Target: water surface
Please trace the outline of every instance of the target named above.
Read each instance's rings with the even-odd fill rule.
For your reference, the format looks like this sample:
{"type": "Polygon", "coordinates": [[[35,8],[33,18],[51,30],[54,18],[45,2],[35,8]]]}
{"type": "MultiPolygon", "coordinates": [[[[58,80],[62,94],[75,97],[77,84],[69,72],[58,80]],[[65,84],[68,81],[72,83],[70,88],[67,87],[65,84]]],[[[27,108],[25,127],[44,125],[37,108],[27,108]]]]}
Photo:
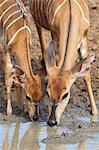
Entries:
{"type": "MultiPolygon", "coordinates": [[[[58,134],[58,135],[62,133],[62,132],[66,132],[66,131],[70,133],[71,131],[66,128],[66,126],[62,126],[56,127],[51,128],[46,125],[46,123],[35,123],[29,122],[27,123],[22,123],[4,124],[0,124],[0,150],[10,150],[8,149],[15,150],[99,150],[99,132],[97,132],[87,133],[89,137],[88,139],[79,143],[73,144],[59,144],[43,143],[42,141],[48,137],[54,136],[58,134]]],[[[85,118],[79,118],[82,120],[85,118]]],[[[88,118],[87,121],[89,121],[88,118]]],[[[78,116],[77,118],[79,119],[78,116]]],[[[86,119],[85,120],[86,122],[86,119]]]]}

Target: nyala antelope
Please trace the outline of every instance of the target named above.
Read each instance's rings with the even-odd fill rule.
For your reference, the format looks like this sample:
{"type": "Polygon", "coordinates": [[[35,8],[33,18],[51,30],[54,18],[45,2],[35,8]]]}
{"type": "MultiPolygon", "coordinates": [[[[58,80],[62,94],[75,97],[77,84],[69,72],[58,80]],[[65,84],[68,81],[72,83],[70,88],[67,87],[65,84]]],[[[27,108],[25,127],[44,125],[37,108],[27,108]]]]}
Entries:
{"type": "Polygon", "coordinates": [[[38,105],[40,101],[42,96],[41,87],[41,81],[39,76],[38,75],[34,75],[32,71],[30,56],[29,52],[30,48],[30,39],[31,31],[29,25],[29,20],[26,9],[25,8],[20,0],[0,0],[0,32],[3,38],[1,38],[1,42],[3,43],[4,47],[4,67],[5,77],[5,81],[7,92],[7,115],[11,115],[12,114],[11,97],[11,89],[13,81],[15,81],[16,85],[17,97],[18,104],[21,109],[23,107],[22,94],[22,89],[24,89],[26,96],[26,103],[28,110],[30,118],[36,120],[38,119],[38,105]],[[15,57],[16,62],[17,66],[12,65],[10,53],[15,57]]]}
{"type": "Polygon", "coordinates": [[[72,85],[78,77],[79,77],[83,76],[87,87],[91,105],[92,110],[92,114],[95,115],[97,114],[97,110],[95,102],[93,95],[91,84],[90,71],[89,72],[90,66],[91,64],[94,59],[95,55],[93,54],[88,55],[87,49],[87,32],[90,25],[89,16],[89,12],[87,4],[87,0],[31,0],[30,5],[30,10],[36,24],[40,39],[43,56],[45,60],[46,68],[48,75],[48,84],[47,89],[49,97],[49,115],[48,122],[47,120],[48,125],[53,126],[57,124],[59,124],[61,116],[66,106],[69,101],[70,95],[70,90],[72,85]],[[44,35],[42,27],[48,30],[50,30],[52,38],[52,40],[49,44],[47,48],[45,49],[46,45],[44,37],[44,35]],[[75,63],[77,60],[78,55],[79,57],[79,62],[75,63]]]}

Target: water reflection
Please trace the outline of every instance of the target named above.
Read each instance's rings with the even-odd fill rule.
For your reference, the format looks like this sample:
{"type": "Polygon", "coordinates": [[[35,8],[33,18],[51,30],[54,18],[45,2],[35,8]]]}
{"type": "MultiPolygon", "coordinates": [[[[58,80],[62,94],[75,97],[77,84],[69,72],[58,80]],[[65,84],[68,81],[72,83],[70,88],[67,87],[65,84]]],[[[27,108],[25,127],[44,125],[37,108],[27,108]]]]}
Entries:
{"type": "Polygon", "coordinates": [[[86,142],[85,141],[78,144],[78,149],[76,150],[86,150],[86,142]]]}
{"type": "Polygon", "coordinates": [[[50,144],[46,144],[41,141],[48,137],[56,136],[60,134],[64,131],[65,133],[67,129],[69,131],[65,126],[63,127],[57,127],[51,128],[46,125],[47,124],[39,123],[15,123],[17,124],[12,124],[0,125],[0,150],[2,149],[3,150],[39,150],[87,150],[87,149],[89,150],[90,145],[93,144],[93,149],[95,150],[96,145],[99,146],[98,144],[99,142],[99,133],[94,133],[89,141],[82,141],[81,143],[77,144],[50,144]]]}
{"type": "Polygon", "coordinates": [[[15,128],[12,140],[11,145],[11,149],[13,150],[18,149],[19,135],[20,124],[18,122],[15,127],[15,128]]]}
{"type": "Polygon", "coordinates": [[[99,112],[98,115],[94,116],[93,115],[89,117],[83,116],[83,117],[78,115],[74,116],[74,119],[84,122],[88,123],[92,123],[93,122],[98,123],[99,121],[99,112]]]}
{"type": "Polygon", "coordinates": [[[19,148],[23,150],[23,149],[27,149],[31,150],[31,149],[35,150],[39,150],[39,148],[40,148],[38,143],[39,135],[41,131],[41,127],[42,128],[39,124],[32,125],[34,124],[30,124],[24,135],[21,139],[20,141],[20,145],[19,148]]]}
{"type": "MultiPolygon", "coordinates": [[[[48,127],[47,130],[47,137],[50,137],[48,138],[59,135],[60,134],[62,134],[59,132],[62,132],[61,127],[56,127],[52,128],[48,127]]],[[[46,150],[66,150],[66,145],[64,144],[52,144],[48,143],[50,144],[46,144],[46,150]]],[[[64,131],[66,131],[65,129],[64,131]]]]}
{"type": "Polygon", "coordinates": [[[5,129],[5,135],[4,140],[2,145],[2,149],[5,150],[7,150],[9,146],[9,133],[10,125],[7,125],[5,129]]]}

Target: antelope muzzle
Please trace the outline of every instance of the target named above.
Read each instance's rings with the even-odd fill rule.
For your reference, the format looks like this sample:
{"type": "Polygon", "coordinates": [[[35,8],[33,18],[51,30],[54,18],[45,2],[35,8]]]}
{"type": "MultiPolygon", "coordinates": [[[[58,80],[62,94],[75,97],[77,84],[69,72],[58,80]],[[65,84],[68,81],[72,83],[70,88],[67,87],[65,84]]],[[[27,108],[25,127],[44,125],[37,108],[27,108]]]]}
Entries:
{"type": "Polygon", "coordinates": [[[35,106],[35,112],[33,118],[34,121],[37,121],[39,119],[38,108],[40,106],[36,105],[35,106]]]}
{"type": "Polygon", "coordinates": [[[47,124],[51,127],[55,126],[56,125],[57,125],[56,117],[55,114],[57,106],[58,105],[53,104],[52,107],[51,113],[47,122],[47,124]]]}

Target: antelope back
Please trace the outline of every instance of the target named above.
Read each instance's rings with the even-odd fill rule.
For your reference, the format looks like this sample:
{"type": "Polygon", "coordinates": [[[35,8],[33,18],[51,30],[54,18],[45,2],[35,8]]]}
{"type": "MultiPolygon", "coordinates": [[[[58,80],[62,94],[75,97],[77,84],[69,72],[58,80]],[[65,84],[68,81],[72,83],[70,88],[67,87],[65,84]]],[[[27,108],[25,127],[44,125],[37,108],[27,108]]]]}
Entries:
{"type": "Polygon", "coordinates": [[[30,3],[30,10],[33,17],[36,23],[40,25],[40,26],[45,28],[46,29],[50,30],[52,29],[52,25],[56,16],[56,14],[61,5],[65,5],[64,4],[67,0],[66,1],[62,0],[41,0],[43,1],[39,0],[31,0],[30,3]]]}
{"type": "Polygon", "coordinates": [[[8,46],[11,45],[18,33],[25,28],[30,32],[29,26],[29,22],[26,9],[25,8],[23,4],[20,0],[0,0],[0,27],[1,27],[0,29],[2,33],[3,39],[3,44],[8,45],[8,46]]]}
{"type": "MultiPolygon", "coordinates": [[[[53,30],[53,27],[55,31],[55,28],[53,26],[55,25],[55,21],[56,21],[56,25],[61,19],[61,17],[66,9],[67,9],[67,7],[69,0],[41,0],[43,1],[39,0],[31,0],[30,3],[30,10],[33,17],[36,23],[40,25],[40,26],[45,28],[49,30],[53,30]]],[[[87,0],[72,0],[74,1],[70,1],[71,5],[73,5],[73,9],[79,10],[81,14],[81,19],[82,17],[81,22],[82,26],[84,26],[87,22],[89,26],[89,12],[87,4],[87,0]]]]}

